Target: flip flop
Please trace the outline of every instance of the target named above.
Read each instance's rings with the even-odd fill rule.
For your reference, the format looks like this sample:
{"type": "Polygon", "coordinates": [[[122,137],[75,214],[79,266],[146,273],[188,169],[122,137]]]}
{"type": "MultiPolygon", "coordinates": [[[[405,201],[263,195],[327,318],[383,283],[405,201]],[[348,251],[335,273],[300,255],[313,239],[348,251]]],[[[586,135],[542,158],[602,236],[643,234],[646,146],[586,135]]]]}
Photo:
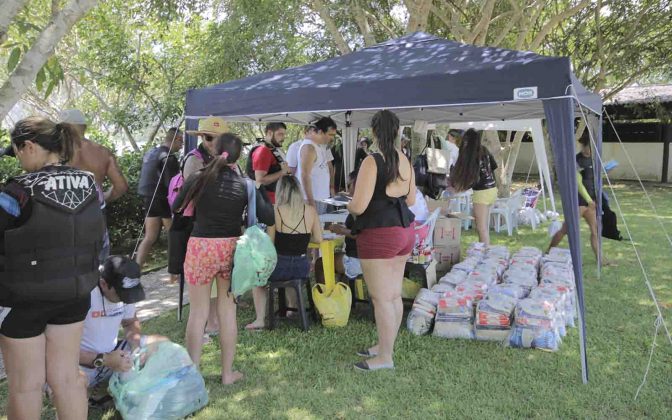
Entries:
{"type": "Polygon", "coordinates": [[[355,353],[359,356],[364,357],[373,357],[377,356],[377,353],[373,353],[368,350],[370,349],[363,349],[365,350],[360,350],[355,353]]]}
{"type": "Polygon", "coordinates": [[[369,366],[367,361],[362,361],[362,362],[355,363],[354,368],[359,371],[368,372],[379,370],[388,369],[394,369],[394,365],[392,364],[387,364],[376,366],[369,366]]]}
{"type": "Polygon", "coordinates": [[[254,325],[251,323],[245,326],[245,330],[250,331],[260,331],[265,329],[267,327],[263,326],[260,326],[254,325]]]}

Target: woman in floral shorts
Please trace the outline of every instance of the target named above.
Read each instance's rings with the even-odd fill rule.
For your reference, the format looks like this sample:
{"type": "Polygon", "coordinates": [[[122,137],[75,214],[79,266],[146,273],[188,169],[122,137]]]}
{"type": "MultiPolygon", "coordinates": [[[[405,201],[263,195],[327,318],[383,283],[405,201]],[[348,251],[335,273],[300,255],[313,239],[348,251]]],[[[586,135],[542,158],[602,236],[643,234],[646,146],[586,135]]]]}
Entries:
{"type": "MultiPolygon", "coordinates": [[[[195,222],[187,247],[184,270],[190,298],[190,310],[186,333],[186,345],[193,362],[199,366],[203,343],[202,337],[208,316],[210,303],[211,281],[215,278],[218,293],[216,302],[220,328],[220,339],[222,371],[222,383],[231,384],[242,378],[242,373],[232,370],[237,339],[236,306],[232,296],[229,292],[234,254],[237,240],[242,231],[242,222],[248,199],[245,179],[236,170],[236,162],[241,155],[242,143],[239,137],[227,132],[216,139],[214,160],[203,169],[190,176],[185,183],[173,206],[173,210],[179,213],[192,201],[195,206],[195,222]]],[[[262,223],[273,225],[273,210],[257,190],[257,216],[262,223]]]]}

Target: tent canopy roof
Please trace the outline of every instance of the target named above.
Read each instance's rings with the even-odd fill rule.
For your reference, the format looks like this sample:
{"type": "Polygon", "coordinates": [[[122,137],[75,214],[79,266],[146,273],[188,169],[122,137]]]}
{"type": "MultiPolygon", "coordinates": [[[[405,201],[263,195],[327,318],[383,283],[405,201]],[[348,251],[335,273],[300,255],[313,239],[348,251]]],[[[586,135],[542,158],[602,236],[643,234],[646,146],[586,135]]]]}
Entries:
{"type": "Polygon", "coordinates": [[[479,47],[445,40],[420,32],[412,34],[325,61],[279,71],[265,73],[201,89],[190,90],[187,95],[186,113],[188,118],[199,118],[215,114],[231,121],[251,122],[282,121],[306,124],[326,114],[343,124],[348,117],[354,127],[368,125],[371,116],[379,109],[394,109],[404,124],[412,124],[416,119],[435,123],[497,119],[544,118],[542,99],[568,96],[572,94],[568,86],[573,85],[580,102],[598,113],[601,107],[600,97],[585,90],[571,73],[569,58],[543,56],[533,53],[486,47],[479,47]],[[514,89],[536,87],[536,98],[514,101],[514,89]]]}

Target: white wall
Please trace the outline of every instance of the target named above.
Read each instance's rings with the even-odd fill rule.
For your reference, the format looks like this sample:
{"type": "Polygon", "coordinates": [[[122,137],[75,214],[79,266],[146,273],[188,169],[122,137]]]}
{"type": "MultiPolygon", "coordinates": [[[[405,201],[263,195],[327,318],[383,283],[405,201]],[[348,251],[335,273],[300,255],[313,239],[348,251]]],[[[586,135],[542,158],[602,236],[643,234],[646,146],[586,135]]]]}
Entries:
{"type": "MultiPolygon", "coordinates": [[[[660,182],[662,171],[663,143],[625,143],[623,144],[631,158],[636,169],[643,180],[660,182]]],[[[613,159],[619,162],[619,166],[609,173],[612,179],[624,179],[628,180],[637,179],[622,148],[620,143],[603,143],[603,161],[606,162],[613,159]]],[[[530,164],[534,157],[533,143],[522,143],[515,169],[515,173],[526,175],[530,167],[530,164]]],[[[672,152],[671,154],[668,168],[668,180],[672,183],[672,152]]],[[[532,166],[531,174],[536,176],[538,173],[536,162],[532,166]]]]}

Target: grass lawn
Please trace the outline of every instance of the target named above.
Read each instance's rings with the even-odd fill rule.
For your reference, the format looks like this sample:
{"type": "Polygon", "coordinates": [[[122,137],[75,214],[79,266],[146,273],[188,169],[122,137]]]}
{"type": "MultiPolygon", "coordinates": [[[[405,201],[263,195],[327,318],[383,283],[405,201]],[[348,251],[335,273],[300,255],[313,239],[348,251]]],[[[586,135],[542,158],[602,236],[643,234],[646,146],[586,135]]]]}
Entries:
{"type": "MultiPolygon", "coordinates": [[[[634,396],[647,364],[655,317],[655,311],[630,244],[605,240],[605,255],[619,266],[604,268],[601,280],[596,279],[595,260],[589,248],[587,227],[582,222],[590,380],[588,385],[581,384],[578,331],[571,328],[558,353],[503,348],[498,344],[411,336],[402,325],[395,353],[396,371],[359,373],[351,367],[358,359],[354,352],[373,343],[376,333],[364,307],[361,314],[355,314],[346,328],[329,330],[317,325],[305,334],[295,325],[284,324],[273,332],[240,332],[236,367],[246,374],[245,380],[231,388],[219,385],[219,344],[206,344],[201,368],[210,394],[210,405],[194,417],[201,419],[232,418],[246,419],[285,418],[437,418],[669,418],[672,407],[672,348],[661,331],[648,380],[636,402],[634,396]]],[[[653,284],[672,329],[671,247],[644,202],[643,194],[632,184],[620,184],[617,191],[653,284]]],[[[511,238],[501,234],[493,234],[493,243],[508,245],[514,249],[522,245],[547,246],[547,230],[524,227],[511,238]]],[[[144,324],[145,332],[167,335],[176,342],[183,343],[185,323],[177,324],[172,312],[144,324]]],[[[672,189],[649,187],[668,231],[672,232],[672,189]]],[[[253,309],[239,310],[239,326],[253,319],[253,309]]],[[[90,418],[114,418],[114,413],[90,412],[90,418]]],[[[5,406],[7,383],[0,385],[0,405],[5,406]]],[[[463,246],[475,240],[474,232],[465,232],[463,246]]]]}

